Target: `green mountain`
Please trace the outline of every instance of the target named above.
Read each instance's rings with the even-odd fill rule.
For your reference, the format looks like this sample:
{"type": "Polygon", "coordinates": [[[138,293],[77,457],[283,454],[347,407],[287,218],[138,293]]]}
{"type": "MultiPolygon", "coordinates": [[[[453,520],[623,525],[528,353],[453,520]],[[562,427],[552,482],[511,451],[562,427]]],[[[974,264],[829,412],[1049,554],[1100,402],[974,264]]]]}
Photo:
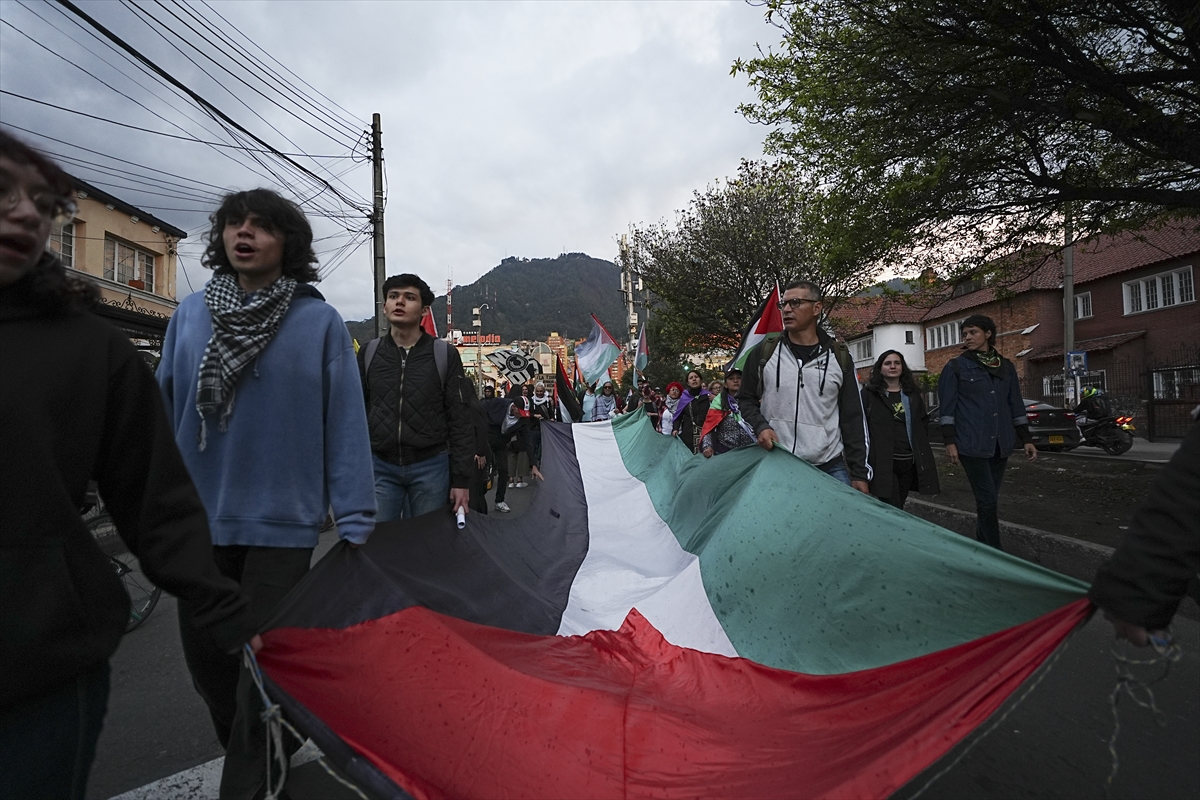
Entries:
{"type": "MultiPolygon", "coordinates": [[[[472,308],[488,303],[482,314],[482,333],[499,334],[502,342],[524,339],[543,340],[554,330],[569,340],[586,336],[591,329],[590,314],[594,313],[619,342],[625,339],[624,309],[619,292],[620,271],[613,263],[581,253],[567,253],[552,259],[509,257],[469,286],[455,286],[453,293],[454,327],[472,333],[472,308]]],[[[371,339],[371,319],[360,322],[346,322],[351,334],[361,343],[371,339]]],[[[445,332],[446,299],[443,294],[434,301],[433,312],[439,331],[445,332]]]]}

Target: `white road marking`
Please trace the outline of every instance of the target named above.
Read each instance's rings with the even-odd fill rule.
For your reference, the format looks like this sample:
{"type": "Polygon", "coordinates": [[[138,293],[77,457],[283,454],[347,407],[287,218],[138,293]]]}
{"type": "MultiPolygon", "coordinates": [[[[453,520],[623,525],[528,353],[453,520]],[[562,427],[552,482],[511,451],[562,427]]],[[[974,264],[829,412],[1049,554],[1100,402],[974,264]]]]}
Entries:
{"type": "MultiPolygon", "coordinates": [[[[183,771],[114,797],[112,800],[217,800],[224,758],[221,757],[193,768],[183,771]]],[[[293,756],[290,763],[293,768],[317,759],[322,754],[310,739],[293,756]]]]}

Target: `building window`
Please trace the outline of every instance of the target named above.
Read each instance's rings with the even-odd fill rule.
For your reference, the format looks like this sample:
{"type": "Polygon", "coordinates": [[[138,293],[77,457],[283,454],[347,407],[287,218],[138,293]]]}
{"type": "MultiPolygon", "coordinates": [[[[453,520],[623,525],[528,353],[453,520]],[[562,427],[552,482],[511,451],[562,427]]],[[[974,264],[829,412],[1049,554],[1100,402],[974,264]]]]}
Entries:
{"type": "Polygon", "coordinates": [[[915,343],[914,332],[911,330],[905,330],[905,343],[911,345],[915,343]]]}
{"type": "Polygon", "coordinates": [[[863,361],[873,358],[873,341],[870,337],[853,343],[854,351],[856,361],[863,361]]]}
{"type": "Polygon", "coordinates": [[[71,222],[61,226],[56,225],[52,228],[49,242],[51,250],[57,254],[64,265],[69,268],[74,268],[73,259],[75,231],[75,223],[71,222]]]}
{"type": "Polygon", "coordinates": [[[152,254],[106,236],[104,247],[104,278],[129,286],[131,281],[142,281],[144,291],[153,292],[155,280],[155,256],[152,254]]]}
{"type": "Polygon", "coordinates": [[[1170,307],[1181,304],[1193,302],[1195,298],[1192,267],[1188,266],[1183,268],[1124,283],[1124,294],[1125,314],[1130,314],[1170,307]]]}
{"type": "MultiPolygon", "coordinates": [[[[1043,377],[1043,397],[1060,397],[1064,395],[1065,377],[1062,373],[1056,373],[1043,377]]],[[[1093,387],[1103,391],[1107,391],[1106,370],[1098,370],[1080,378],[1081,390],[1086,388],[1093,387]]]]}
{"type": "Polygon", "coordinates": [[[932,350],[955,345],[961,343],[961,324],[963,320],[957,320],[926,329],[926,350],[932,350]]]}
{"type": "Polygon", "coordinates": [[[1075,309],[1074,316],[1075,320],[1093,317],[1092,309],[1091,296],[1090,292],[1074,295],[1074,305],[1075,309]]]}

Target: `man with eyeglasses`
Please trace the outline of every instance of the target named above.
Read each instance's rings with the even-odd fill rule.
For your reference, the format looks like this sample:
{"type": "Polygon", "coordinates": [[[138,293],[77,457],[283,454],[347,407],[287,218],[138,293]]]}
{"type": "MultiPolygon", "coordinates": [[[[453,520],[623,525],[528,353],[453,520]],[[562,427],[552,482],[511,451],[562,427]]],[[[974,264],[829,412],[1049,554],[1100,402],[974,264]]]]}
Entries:
{"type": "Polygon", "coordinates": [[[844,344],[837,341],[819,326],[824,300],[819,286],[809,281],[793,281],[786,286],[780,305],[785,330],[783,335],[768,337],[748,354],[737,399],[744,419],[752,426],[759,445],[768,450],[778,447],[810,463],[832,477],[868,495],[870,471],[867,461],[867,437],[859,388],[852,361],[844,344]]]}

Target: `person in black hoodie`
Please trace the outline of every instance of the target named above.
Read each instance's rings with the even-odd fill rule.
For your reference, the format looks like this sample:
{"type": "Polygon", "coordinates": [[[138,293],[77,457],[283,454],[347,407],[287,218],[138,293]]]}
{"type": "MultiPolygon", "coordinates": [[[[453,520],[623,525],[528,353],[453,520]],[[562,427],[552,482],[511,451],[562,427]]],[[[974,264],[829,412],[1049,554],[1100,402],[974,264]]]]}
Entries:
{"type": "Polygon", "coordinates": [[[114,570],[79,516],[89,481],[94,479],[121,536],[152,582],[190,603],[194,622],[232,653],[248,642],[255,651],[262,645],[245,613],[248,605],[236,582],[222,576],[214,562],[206,514],[180,455],[153,374],[125,335],[88,311],[97,298],[94,286],[68,272],[46,248],[52,222],[67,219],[75,212],[70,179],[58,167],[6,133],[0,132],[0,389],[0,671],[0,773],[6,798],[82,798],[107,704],[110,657],[116,649],[130,614],[130,602],[114,570]]]}
{"type": "Polygon", "coordinates": [[[873,470],[869,484],[872,495],[898,508],[903,508],[908,493],[914,489],[925,495],[937,494],[940,488],[936,465],[928,436],[929,414],[918,386],[902,355],[897,350],[889,350],[880,355],[862,392],[862,402],[867,421],[870,442],[868,462],[873,470]]]}

